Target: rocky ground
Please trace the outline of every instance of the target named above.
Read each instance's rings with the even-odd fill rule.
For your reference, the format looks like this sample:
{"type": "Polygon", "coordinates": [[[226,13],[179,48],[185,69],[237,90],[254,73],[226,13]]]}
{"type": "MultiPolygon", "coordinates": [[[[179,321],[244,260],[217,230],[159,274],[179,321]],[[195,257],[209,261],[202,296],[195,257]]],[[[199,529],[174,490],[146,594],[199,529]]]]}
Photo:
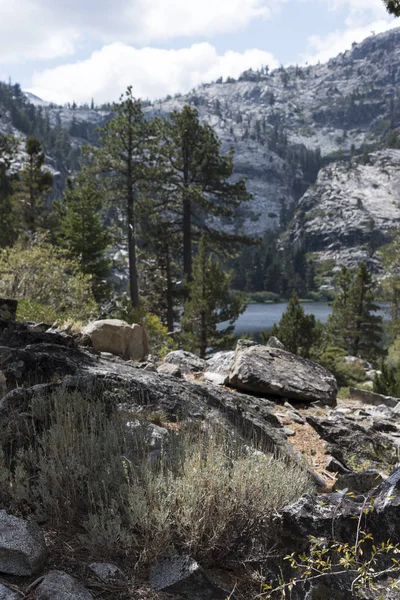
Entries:
{"type": "MultiPolygon", "coordinates": [[[[178,431],[181,418],[206,422],[215,421],[236,430],[248,444],[260,451],[273,451],[307,470],[318,491],[317,495],[305,496],[275,516],[272,532],[279,542],[270,557],[259,557],[258,564],[226,565],[224,569],[204,569],[188,557],[176,557],[168,562],[153,566],[151,573],[133,569],[129,560],[114,565],[98,564],[98,557],[85,555],[73,538],[0,510],[0,585],[0,599],[26,598],[62,600],[95,598],[146,599],[181,598],[195,600],[223,599],[235,588],[232,598],[251,600],[260,592],[263,578],[257,575],[259,569],[273,577],[285,554],[306,548],[309,535],[323,535],[332,525],[332,514],[343,539],[352,535],[354,522],[373,493],[376,497],[371,527],[376,538],[400,541],[400,525],[396,514],[400,498],[396,477],[387,479],[398,463],[400,432],[399,407],[396,400],[364,393],[336,402],[337,385],[331,374],[312,362],[287,353],[275,339],[266,347],[241,341],[235,352],[218,354],[207,362],[182,351],[171,353],[162,364],[146,361],[135,363],[94,349],[87,338],[52,329],[42,324],[25,324],[2,318],[0,322],[0,437],[4,453],[24,442],[24,425],[31,417],[29,412],[32,399],[53,393],[55,389],[78,390],[89,398],[96,394],[107,400],[117,398],[122,412],[159,411],[164,420],[154,430],[153,450],[159,451],[158,441],[168,427],[178,431]],[[345,492],[353,492],[353,498],[346,499],[345,492]]],[[[332,598],[349,599],[349,581],[332,582],[332,598]]],[[[321,584],[306,591],[300,586],[294,598],[301,600],[322,598],[321,584]]]]}

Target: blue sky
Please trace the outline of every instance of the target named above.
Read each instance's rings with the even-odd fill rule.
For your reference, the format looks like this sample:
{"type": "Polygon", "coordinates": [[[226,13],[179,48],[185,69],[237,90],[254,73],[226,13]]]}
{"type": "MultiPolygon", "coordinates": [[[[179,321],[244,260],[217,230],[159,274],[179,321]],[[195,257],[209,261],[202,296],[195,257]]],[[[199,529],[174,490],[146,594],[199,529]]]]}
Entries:
{"type": "Polygon", "coordinates": [[[135,95],[153,99],[188,90],[204,82],[228,75],[236,77],[244,70],[268,64],[271,68],[284,64],[325,61],[374,32],[378,33],[400,24],[386,13],[381,0],[112,0],[0,0],[0,79],[18,81],[22,86],[45,99],[58,102],[89,101],[92,97],[98,102],[116,100],[128,85],[132,84],[135,95]]]}

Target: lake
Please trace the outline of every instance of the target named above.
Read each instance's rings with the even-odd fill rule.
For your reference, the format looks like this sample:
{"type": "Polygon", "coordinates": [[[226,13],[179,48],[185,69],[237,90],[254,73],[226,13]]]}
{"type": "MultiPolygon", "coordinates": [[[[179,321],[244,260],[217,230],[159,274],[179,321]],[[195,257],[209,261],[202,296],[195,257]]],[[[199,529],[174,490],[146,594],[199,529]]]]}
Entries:
{"type": "MultiPolygon", "coordinates": [[[[247,334],[253,334],[257,336],[263,330],[267,331],[271,329],[274,323],[278,323],[283,313],[286,309],[287,303],[257,304],[249,304],[244,312],[237,320],[235,326],[235,335],[240,336],[247,334]]],[[[324,323],[326,323],[332,309],[329,303],[325,302],[306,302],[302,304],[306,314],[314,314],[316,318],[324,323]]],[[[380,309],[379,313],[387,317],[388,311],[388,305],[384,304],[380,304],[380,309]]]]}

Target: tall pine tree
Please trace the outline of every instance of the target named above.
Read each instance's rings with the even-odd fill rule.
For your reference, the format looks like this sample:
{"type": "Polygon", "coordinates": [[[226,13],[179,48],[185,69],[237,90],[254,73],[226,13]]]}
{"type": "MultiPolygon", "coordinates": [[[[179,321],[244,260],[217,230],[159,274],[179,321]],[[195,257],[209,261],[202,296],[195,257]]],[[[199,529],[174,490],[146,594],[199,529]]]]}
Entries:
{"type": "Polygon", "coordinates": [[[204,358],[209,348],[214,350],[228,347],[234,342],[234,324],[240,314],[244,311],[246,304],[243,296],[233,294],[230,289],[230,275],[225,273],[219,262],[209,251],[205,236],[203,235],[200,240],[197,254],[193,262],[193,279],[188,283],[189,297],[184,306],[184,312],[181,323],[182,327],[184,347],[199,353],[200,357],[204,358]],[[219,329],[218,324],[228,322],[226,327],[219,329]]]}

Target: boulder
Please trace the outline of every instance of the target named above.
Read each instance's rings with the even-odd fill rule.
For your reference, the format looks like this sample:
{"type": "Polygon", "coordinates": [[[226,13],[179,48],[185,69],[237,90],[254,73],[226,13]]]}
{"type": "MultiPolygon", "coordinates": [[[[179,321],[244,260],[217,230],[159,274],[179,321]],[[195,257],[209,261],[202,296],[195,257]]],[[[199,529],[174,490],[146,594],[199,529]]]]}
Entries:
{"type": "Polygon", "coordinates": [[[39,572],[43,567],[47,559],[48,553],[43,534],[39,526],[35,522],[26,520],[10,515],[4,510],[0,510],[0,572],[11,575],[22,576],[30,576],[39,572]]]}
{"type": "Polygon", "coordinates": [[[268,340],[266,345],[269,347],[278,348],[284,350],[285,350],[285,346],[283,344],[277,337],[273,336],[271,336],[268,340]]]}
{"type": "Polygon", "coordinates": [[[86,326],[83,331],[83,335],[89,335],[93,346],[98,352],[105,352],[120,356],[126,359],[135,360],[142,360],[148,353],[148,335],[145,327],[137,324],[130,325],[124,321],[116,319],[104,319],[106,320],[95,321],[86,326]]]}
{"type": "Polygon", "coordinates": [[[168,375],[173,377],[180,378],[182,377],[182,373],[180,368],[178,365],[172,364],[166,364],[164,363],[157,368],[157,372],[164,375],[168,375]]]}
{"type": "Polygon", "coordinates": [[[16,316],[18,304],[18,301],[16,300],[0,298],[0,317],[4,319],[14,321],[16,320],[16,316]]]}
{"type": "Polygon", "coordinates": [[[374,406],[384,405],[390,408],[395,408],[399,402],[399,398],[389,396],[385,396],[380,394],[375,393],[369,390],[354,388],[350,387],[349,391],[352,398],[359,400],[367,404],[376,405],[374,406]]]}
{"type": "Polygon", "coordinates": [[[230,386],[244,391],[264,395],[281,397],[304,402],[320,401],[324,404],[332,406],[336,404],[337,385],[336,380],[332,374],[324,368],[312,361],[290,353],[284,350],[260,345],[253,345],[249,347],[238,346],[235,353],[234,363],[230,372],[229,381],[230,386]]]}
{"type": "Polygon", "coordinates": [[[169,353],[165,358],[163,363],[169,364],[173,364],[178,366],[183,374],[201,372],[205,370],[207,364],[206,361],[191,353],[183,350],[177,350],[169,353]]]}
{"type": "Polygon", "coordinates": [[[55,570],[47,574],[35,590],[35,600],[93,600],[92,594],[75,579],[66,573],[62,571],[55,570]]]}
{"type": "Polygon", "coordinates": [[[155,590],[178,595],[184,600],[226,600],[229,595],[228,591],[224,590],[209,579],[204,571],[198,563],[189,556],[178,556],[161,561],[153,566],[151,572],[151,585],[155,590]]]}
{"type": "Polygon", "coordinates": [[[311,416],[307,416],[307,421],[319,435],[322,439],[328,442],[328,451],[334,458],[353,471],[370,470],[386,471],[394,467],[397,463],[398,445],[384,434],[374,430],[370,427],[365,427],[343,415],[337,414],[330,418],[311,416]]]}
{"type": "Polygon", "coordinates": [[[343,473],[339,475],[335,484],[334,488],[340,490],[346,489],[351,492],[359,494],[366,494],[378,486],[383,480],[382,475],[376,470],[366,470],[368,471],[351,472],[343,473]]]}

